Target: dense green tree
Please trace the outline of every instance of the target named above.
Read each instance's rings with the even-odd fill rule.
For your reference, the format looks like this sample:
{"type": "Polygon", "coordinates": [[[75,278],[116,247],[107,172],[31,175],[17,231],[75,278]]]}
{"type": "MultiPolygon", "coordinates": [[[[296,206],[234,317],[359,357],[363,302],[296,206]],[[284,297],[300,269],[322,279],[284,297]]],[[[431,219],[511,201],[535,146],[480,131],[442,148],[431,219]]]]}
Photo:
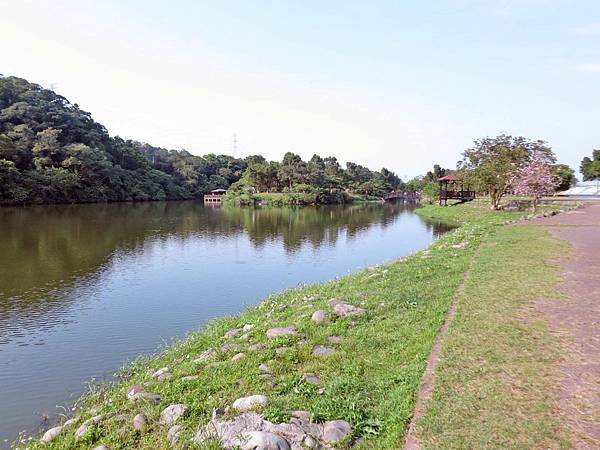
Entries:
{"type": "Polygon", "coordinates": [[[558,177],[559,181],[557,188],[558,191],[563,191],[567,190],[574,185],[577,181],[574,170],[566,164],[557,164],[553,166],[553,171],[554,175],[558,177]]]}
{"type": "Polygon", "coordinates": [[[581,163],[580,170],[583,176],[583,181],[595,180],[600,179],[600,149],[592,151],[592,158],[588,157],[584,157],[581,163]]]}

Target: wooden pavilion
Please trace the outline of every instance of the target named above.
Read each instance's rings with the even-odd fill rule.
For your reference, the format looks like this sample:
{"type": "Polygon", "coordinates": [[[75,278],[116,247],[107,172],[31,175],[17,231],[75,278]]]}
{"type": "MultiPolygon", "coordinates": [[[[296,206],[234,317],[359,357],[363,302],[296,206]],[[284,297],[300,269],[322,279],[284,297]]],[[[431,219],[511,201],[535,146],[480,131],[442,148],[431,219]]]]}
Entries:
{"type": "Polygon", "coordinates": [[[475,199],[475,191],[468,190],[468,185],[465,190],[464,182],[460,180],[454,175],[448,175],[437,179],[440,185],[439,204],[447,205],[447,200],[457,200],[462,203],[463,202],[470,201],[475,199]]]}

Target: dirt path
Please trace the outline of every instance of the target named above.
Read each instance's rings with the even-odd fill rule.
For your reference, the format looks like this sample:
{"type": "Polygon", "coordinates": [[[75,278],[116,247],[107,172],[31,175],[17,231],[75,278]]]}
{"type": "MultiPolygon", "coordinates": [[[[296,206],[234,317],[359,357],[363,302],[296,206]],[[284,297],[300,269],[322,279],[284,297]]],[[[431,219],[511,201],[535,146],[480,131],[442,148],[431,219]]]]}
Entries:
{"type": "Polygon", "coordinates": [[[466,281],[469,277],[479,252],[478,248],[471,260],[469,267],[457,291],[457,293],[450,307],[444,323],[439,332],[427,362],[426,370],[425,370],[415,405],[415,411],[410,423],[405,439],[404,450],[418,450],[422,447],[420,439],[417,432],[417,427],[418,421],[425,415],[427,403],[433,392],[436,368],[439,363],[443,346],[448,330],[456,316],[458,299],[464,292],[466,281]]]}
{"type": "Polygon", "coordinates": [[[580,209],[549,218],[537,219],[527,223],[547,228],[552,235],[570,243],[573,249],[573,255],[558,262],[564,270],[564,280],[558,289],[569,298],[564,301],[541,301],[536,305],[538,310],[548,317],[551,332],[559,334],[568,341],[569,349],[565,354],[560,367],[561,382],[557,389],[556,395],[561,415],[573,434],[573,446],[579,449],[600,449],[600,201],[586,205],[580,209]]]}

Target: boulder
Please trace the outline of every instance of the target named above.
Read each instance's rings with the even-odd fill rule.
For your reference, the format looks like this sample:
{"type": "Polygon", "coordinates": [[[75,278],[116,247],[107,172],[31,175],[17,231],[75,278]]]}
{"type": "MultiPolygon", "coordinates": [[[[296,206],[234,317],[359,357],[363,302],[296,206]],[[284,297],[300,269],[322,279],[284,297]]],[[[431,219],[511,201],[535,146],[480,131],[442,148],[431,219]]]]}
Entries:
{"type": "Polygon", "coordinates": [[[242,329],[244,332],[248,332],[254,329],[255,325],[251,324],[245,324],[242,329]]]}
{"type": "Polygon", "coordinates": [[[136,395],[136,394],[141,393],[145,390],[143,385],[137,384],[139,385],[135,385],[128,389],[127,394],[127,398],[130,400],[134,400],[136,395]]]}
{"type": "Polygon", "coordinates": [[[140,392],[135,394],[132,398],[132,400],[139,401],[137,400],[145,401],[154,402],[152,403],[158,404],[162,401],[162,397],[160,395],[152,393],[142,392],[140,392]]]}
{"type": "Polygon", "coordinates": [[[180,417],[184,415],[188,407],[187,405],[183,404],[172,404],[166,408],[161,412],[160,423],[164,425],[170,425],[176,422],[180,417]]]}
{"type": "Polygon", "coordinates": [[[321,380],[319,376],[313,373],[307,373],[303,374],[302,379],[307,383],[311,384],[316,385],[320,384],[321,380]]]}
{"type": "Polygon", "coordinates": [[[177,444],[181,430],[183,429],[183,426],[179,424],[175,425],[174,425],[168,430],[167,435],[167,437],[173,447],[177,444]]]}
{"type": "Polygon", "coordinates": [[[253,409],[265,407],[268,403],[268,398],[264,395],[251,395],[251,396],[239,398],[233,403],[232,407],[237,410],[243,412],[253,410],[253,409]]]}
{"type": "Polygon", "coordinates": [[[364,309],[347,303],[341,299],[333,299],[329,301],[329,304],[332,308],[335,314],[342,318],[354,316],[360,316],[365,315],[367,311],[364,309]]]}
{"type": "Polygon", "coordinates": [[[240,436],[240,450],[292,450],[287,440],[276,434],[264,431],[247,431],[240,436]]]}
{"type": "Polygon", "coordinates": [[[224,338],[229,339],[234,337],[238,335],[242,332],[242,328],[237,328],[229,331],[224,334],[224,338]]]}
{"type": "Polygon", "coordinates": [[[271,372],[271,368],[267,365],[263,363],[258,366],[258,369],[263,372],[271,372]]]}
{"type": "Polygon", "coordinates": [[[181,378],[181,381],[193,381],[199,379],[199,376],[195,375],[188,375],[190,376],[185,376],[181,378]]]}
{"type": "Polygon", "coordinates": [[[275,349],[275,353],[278,355],[282,355],[288,353],[291,349],[288,347],[279,347],[275,349]]]}
{"type": "Polygon", "coordinates": [[[91,426],[88,424],[83,423],[76,431],[75,434],[76,440],[82,439],[87,434],[90,429],[91,426]]]}
{"type": "Polygon", "coordinates": [[[346,421],[342,420],[336,420],[332,421],[329,421],[324,424],[323,433],[323,439],[325,443],[330,444],[334,444],[342,440],[351,434],[352,429],[350,424],[346,421]]]}
{"type": "Polygon", "coordinates": [[[222,353],[227,353],[231,351],[235,351],[238,352],[242,349],[242,345],[238,343],[227,343],[229,344],[224,344],[220,349],[222,353]]]}
{"type": "Polygon", "coordinates": [[[284,337],[288,336],[295,337],[301,336],[296,330],[294,326],[288,326],[290,327],[274,328],[267,330],[266,334],[268,339],[274,339],[280,337],[284,337]]]}
{"type": "Polygon", "coordinates": [[[52,428],[51,428],[45,432],[42,438],[42,442],[49,443],[61,434],[63,430],[63,426],[57,426],[52,428]]]}
{"type": "Polygon", "coordinates": [[[317,310],[312,314],[311,319],[314,322],[318,324],[325,324],[329,323],[329,317],[327,312],[323,310],[317,310]]]}
{"type": "Polygon", "coordinates": [[[265,347],[263,344],[257,343],[258,344],[253,344],[248,347],[249,350],[252,351],[259,351],[265,349],[265,347]]]}
{"type": "Polygon", "coordinates": [[[134,417],[133,422],[133,428],[137,431],[141,431],[145,429],[147,424],[147,420],[145,415],[143,414],[138,414],[134,417]]]}
{"type": "Polygon", "coordinates": [[[152,374],[152,377],[155,378],[159,378],[164,375],[170,372],[170,368],[168,367],[164,367],[160,369],[159,369],[152,374]]]}
{"type": "Polygon", "coordinates": [[[94,450],[110,450],[110,448],[105,445],[99,445],[101,446],[97,446],[92,449],[94,450]]]}
{"type": "Polygon", "coordinates": [[[71,418],[64,422],[63,427],[64,428],[70,427],[70,426],[75,424],[76,423],[78,419],[74,418],[71,418]]]}
{"type": "Polygon", "coordinates": [[[313,347],[313,351],[312,352],[313,356],[322,357],[327,357],[331,356],[335,354],[335,348],[327,346],[324,346],[318,345],[313,347]]]}
{"type": "Polygon", "coordinates": [[[214,348],[210,348],[205,351],[197,358],[192,362],[197,363],[202,363],[207,361],[212,358],[216,355],[216,350],[212,349],[214,348]]]}
{"type": "Polygon", "coordinates": [[[234,362],[237,362],[241,360],[246,356],[245,353],[241,352],[233,356],[231,360],[234,362]]]}

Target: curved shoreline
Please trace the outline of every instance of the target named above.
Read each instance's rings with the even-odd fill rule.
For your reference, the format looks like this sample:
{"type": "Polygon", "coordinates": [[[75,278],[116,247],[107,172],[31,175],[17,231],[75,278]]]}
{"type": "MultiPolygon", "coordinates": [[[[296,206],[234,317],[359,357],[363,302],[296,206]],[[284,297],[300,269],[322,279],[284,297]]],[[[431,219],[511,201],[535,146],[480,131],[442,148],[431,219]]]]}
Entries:
{"type": "Polygon", "coordinates": [[[262,411],[264,420],[272,424],[288,423],[294,412],[308,411],[312,424],[326,424],[332,421],[345,421],[352,428],[340,443],[360,440],[384,448],[393,448],[402,439],[413,412],[414,402],[425,366],[438,331],[444,321],[453,293],[458,287],[478,242],[489,228],[520,214],[504,213],[493,223],[458,228],[424,250],[405,258],[328,283],[298,288],[273,296],[239,316],[217,320],[158,355],[142,357],[124,370],[121,383],[103,386],[85,395],[75,421],[62,429],[49,448],[89,448],[91,444],[105,444],[112,448],[170,446],[173,432],[161,420],[161,414],[170,405],[186,405],[183,415],[177,419],[179,442],[191,441],[209,421],[214,410],[225,409],[224,422],[236,420],[232,407],[237,399],[253,394],[266,395],[268,400],[262,411]],[[345,304],[366,310],[365,314],[340,316],[336,311],[335,297],[345,304]],[[138,414],[144,414],[149,425],[145,431],[136,430],[131,422],[138,414]],[[269,337],[269,329],[295,326],[293,333],[269,337]],[[328,320],[320,322],[312,317],[317,310],[328,320]],[[133,395],[139,394],[133,401],[128,393],[135,386],[141,386],[133,395]],[[78,440],[74,434],[86,424],[78,440]]]}

